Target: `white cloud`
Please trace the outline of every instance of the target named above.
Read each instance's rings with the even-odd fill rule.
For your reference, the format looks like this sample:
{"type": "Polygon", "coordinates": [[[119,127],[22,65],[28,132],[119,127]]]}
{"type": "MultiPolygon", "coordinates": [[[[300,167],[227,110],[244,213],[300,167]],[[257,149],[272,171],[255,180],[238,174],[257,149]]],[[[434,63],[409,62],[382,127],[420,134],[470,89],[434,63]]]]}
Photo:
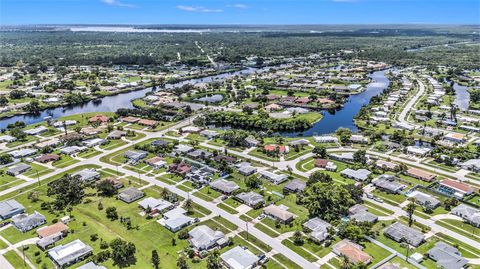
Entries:
{"type": "Polygon", "coordinates": [[[136,7],[135,5],[131,4],[124,3],[118,0],[102,0],[100,1],[108,5],[112,6],[123,7],[132,8],[136,7]]]}
{"type": "Polygon", "coordinates": [[[194,12],[212,13],[213,12],[223,12],[223,10],[221,9],[211,9],[200,6],[189,6],[180,5],[176,6],[177,9],[185,11],[194,12]]]}
{"type": "Polygon", "coordinates": [[[236,4],[232,5],[227,5],[227,7],[235,8],[244,9],[248,7],[247,5],[243,4],[236,4]]]}

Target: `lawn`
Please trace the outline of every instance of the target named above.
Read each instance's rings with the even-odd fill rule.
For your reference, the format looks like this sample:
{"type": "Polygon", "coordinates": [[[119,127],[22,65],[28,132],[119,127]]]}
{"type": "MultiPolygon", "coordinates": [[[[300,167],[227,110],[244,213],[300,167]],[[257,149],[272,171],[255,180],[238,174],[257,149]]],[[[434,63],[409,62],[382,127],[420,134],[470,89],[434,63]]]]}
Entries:
{"type": "Polygon", "coordinates": [[[212,189],[208,186],[207,186],[200,189],[196,192],[193,195],[198,197],[204,200],[208,201],[212,201],[222,195],[221,193],[213,189],[212,189]]]}
{"type": "Polygon", "coordinates": [[[57,168],[63,168],[74,164],[79,162],[79,160],[75,159],[68,155],[61,155],[60,159],[59,160],[52,163],[53,166],[57,168]]]}
{"type": "Polygon", "coordinates": [[[14,268],[29,268],[29,266],[24,264],[22,257],[21,257],[15,252],[11,250],[12,251],[9,251],[3,255],[14,268]]]}
{"type": "Polygon", "coordinates": [[[229,206],[225,204],[221,203],[220,203],[216,206],[219,208],[224,210],[230,214],[236,214],[239,212],[229,206]]]}
{"type": "Polygon", "coordinates": [[[91,148],[86,151],[82,152],[76,155],[78,156],[78,157],[87,159],[96,156],[102,152],[100,152],[92,148],[91,148]]]}
{"type": "Polygon", "coordinates": [[[29,164],[32,168],[28,171],[23,174],[24,175],[30,178],[35,178],[40,177],[47,174],[52,172],[53,170],[46,167],[45,166],[34,163],[29,163],[29,164]]]}
{"type": "MultiPolygon", "coordinates": [[[[279,263],[287,267],[287,268],[292,269],[298,268],[298,265],[297,265],[282,254],[279,253],[272,256],[272,257],[279,261],[279,263]]],[[[267,268],[272,268],[268,266],[267,264],[267,268]]]]}

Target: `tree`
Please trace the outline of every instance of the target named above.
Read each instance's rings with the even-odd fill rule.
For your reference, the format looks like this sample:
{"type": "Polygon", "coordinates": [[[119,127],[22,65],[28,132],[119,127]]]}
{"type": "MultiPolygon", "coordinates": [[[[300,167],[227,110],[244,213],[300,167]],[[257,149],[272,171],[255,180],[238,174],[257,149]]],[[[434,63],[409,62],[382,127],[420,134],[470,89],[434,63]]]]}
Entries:
{"type": "Polygon", "coordinates": [[[4,155],[0,155],[0,164],[3,165],[13,162],[13,158],[9,155],[5,154],[4,155]]]}
{"type": "Polygon", "coordinates": [[[41,109],[40,104],[38,101],[39,100],[34,99],[28,104],[24,107],[24,110],[30,113],[39,113],[41,109]]]}
{"type": "Polygon", "coordinates": [[[116,208],[117,207],[108,207],[105,212],[106,212],[106,217],[111,220],[114,221],[112,220],[117,220],[118,218],[118,214],[116,208]]]}
{"type": "Polygon", "coordinates": [[[151,261],[154,268],[154,269],[158,269],[159,268],[160,260],[158,253],[156,250],[152,250],[152,256],[151,261]]]}
{"type": "Polygon", "coordinates": [[[319,171],[315,171],[309,176],[309,180],[307,181],[307,185],[311,185],[317,183],[317,182],[328,183],[332,182],[332,180],[331,176],[325,173],[319,171]]]}
{"type": "Polygon", "coordinates": [[[193,203],[191,199],[189,197],[186,201],[185,199],[185,202],[183,206],[183,207],[189,214],[192,211],[193,207],[193,203]]]}
{"type": "Polygon", "coordinates": [[[351,197],[350,193],[342,186],[337,184],[318,182],[308,187],[305,191],[301,201],[309,211],[310,217],[319,217],[327,221],[335,220],[344,215],[348,212],[348,208],[349,208],[356,203],[351,197]]]}
{"type": "Polygon", "coordinates": [[[343,269],[352,269],[353,267],[352,263],[350,261],[346,256],[342,255],[341,257],[341,261],[340,268],[343,269]]]}
{"type": "Polygon", "coordinates": [[[48,186],[47,195],[55,198],[54,204],[55,208],[59,209],[63,209],[70,205],[75,205],[80,203],[85,195],[84,190],[84,184],[83,180],[78,177],[74,177],[69,174],[65,174],[64,176],[59,179],[49,183],[48,186]]]}
{"type": "Polygon", "coordinates": [[[115,186],[113,181],[108,179],[106,179],[97,183],[96,187],[98,192],[102,195],[105,196],[110,197],[116,194],[117,192],[117,190],[115,186]]]}
{"type": "Polygon", "coordinates": [[[177,260],[177,268],[182,269],[187,269],[189,268],[185,258],[182,256],[180,256],[177,260]]]}
{"type": "Polygon", "coordinates": [[[317,146],[311,151],[319,157],[321,158],[325,158],[327,154],[327,152],[326,148],[322,145],[321,146],[317,146]]]}
{"type": "Polygon", "coordinates": [[[346,128],[338,128],[335,132],[337,136],[339,136],[341,143],[346,143],[350,140],[352,133],[352,131],[350,129],[346,128]]]}
{"type": "Polygon", "coordinates": [[[207,262],[207,269],[221,269],[222,267],[221,260],[220,262],[219,254],[218,250],[215,250],[214,252],[209,255],[207,262]]]}
{"type": "Polygon", "coordinates": [[[363,164],[364,166],[367,163],[366,152],[365,150],[358,150],[353,154],[353,158],[354,162],[363,164]]]}
{"type": "Polygon", "coordinates": [[[113,240],[110,244],[110,248],[112,249],[112,253],[111,256],[114,263],[114,265],[116,265],[121,268],[128,267],[135,264],[136,263],[136,259],[135,255],[136,251],[136,247],[133,243],[125,241],[119,238],[113,240]]]}
{"type": "Polygon", "coordinates": [[[414,219],[413,220],[413,215],[415,211],[416,207],[415,200],[416,199],[412,198],[410,203],[406,206],[406,210],[408,217],[408,223],[409,227],[411,227],[413,223],[414,219]]]}
{"type": "Polygon", "coordinates": [[[245,178],[245,186],[246,184],[247,188],[254,189],[259,188],[261,184],[261,180],[258,178],[254,176],[250,176],[250,177],[245,178]]]}
{"type": "Polygon", "coordinates": [[[304,244],[304,240],[302,234],[299,230],[296,230],[293,235],[293,240],[294,244],[300,246],[304,244]]]}

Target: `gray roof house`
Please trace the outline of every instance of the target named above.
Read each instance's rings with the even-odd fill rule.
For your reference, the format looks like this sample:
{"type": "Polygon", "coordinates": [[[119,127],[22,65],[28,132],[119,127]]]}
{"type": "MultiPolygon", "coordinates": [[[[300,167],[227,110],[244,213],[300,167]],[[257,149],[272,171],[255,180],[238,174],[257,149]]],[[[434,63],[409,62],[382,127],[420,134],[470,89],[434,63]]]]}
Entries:
{"type": "Polygon", "coordinates": [[[205,225],[201,225],[194,228],[190,231],[188,233],[190,237],[189,240],[190,244],[197,250],[207,250],[217,245],[217,242],[224,244],[226,242],[224,233],[220,231],[214,231],[209,227],[205,225]]]}
{"type": "Polygon", "coordinates": [[[396,242],[400,242],[404,241],[413,246],[416,247],[418,246],[424,241],[425,237],[423,233],[413,228],[407,226],[399,222],[396,222],[388,227],[384,230],[384,234],[388,237],[396,241],[396,242]]]}
{"type": "Polygon", "coordinates": [[[468,260],[462,257],[458,249],[445,243],[440,241],[436,243],[434,247],[427,252],[428,257],[435,261],[439,267],[446,269],[460,269],[467,265],[468,260]]]}
{"type": "Polygon", "coordinates": [[[247,205],[255,208],[256,207],[262,206],[264,202],[263,196],[257,193],[253,192],[244,192],[236,195],[235,197],[247,205]]]}
{"type": "Polygon", "coordinates": [[[100,177],[100,173],[99,173],[94,169],[83,169],[83,170],[76,172],[72,174],[73,177],[77,177],[78,176],[82,181],[87,182],[88,182],[99,179],[100,177]]]}
{"type": "Polygon", "coordinates": [[[108,269],[104,266],[97,265],[93,262],[89,262],[77,268],[78,269],[108,269]]]}
{"type": "Polygon", "coordinates": [[[329,236],[328,229],[333,226],[332,225],[325,221],[317,217],[316,217],[309,220],[303,224],[304,229],[311,232],[310,237],[314,240],[318,242],[321,242],[328,238],[328,234],[329,236]]]}
{"type": "Polygon", "coordinates": [[[139,190],[138,189],[133,187],[129,187],[121,191],[118,195],[118,199],[123,201],[127,203],[130,203],[143,197],[144,196],[144,192],[139,190]]]}
{"type": "Polygon", "coordinates": [[[467,221],[471,224],[477,227],[480,227],[480,210],[479,210],[475,208],[464,204],[461,204],[451,210],[451,213],[460,217],[461,217],[467,221]]]}
{"type": "Polygon", "coordinates": [[[24,148],[26,149],[21,149],[9,152],[8,154],[10,155],[14,158],[20,158],[32,155],[36,153],[37,151],[36,149],[24,148]]]}
{"type": "Polygon", "coordinates": [[[22,214],[16,215],[12,217],[12,222],[15,227],[22,232],[26,232],[42,225],[46,222],[46,218],[41,214],[35,211],[34,213],[29,215],[27,214],[22,214]]]}
{"type": "Polygon", "coordinates": [[[132,162],[137,162],[142,159],[146,157],[148,154],[148,153],[144,151],[139,151],[129,150],[124,153],[124,157],[128,160],[132,162]]]}
{"type": "Polygon", "coordinates": [[[358,222],[362,222],[373,223],[377,221],[379,217],[367,211],[362,211],[364,212],[359,212],[355,214],[351,215],[350,214],[350,219],[352,219],[358,222]]]}
{"type": "Polygon", "coordinates": [[[220,179],[210,183],[210,187],[219,191],[223,193],[230,194],[235,191],[239,189],[240,187],[234,182],[223,179],[220,179]]]}
{"type": "Polygon", "coordinates": [[[31,166],[27,164],[21,163],[12,167],[6,171],[7,174],[12,176],[16,176],[25,172],[31,169],[31,166]]]}
{"type": "Polygon", "coordinates": [[[186,212],[187,211],[180,207],[171,210],[167,212],[163,215],[165,219],[164,226],[168,229],[173,232],[176,232],[192,223],[194,219],[185,215],[186,212]]]}
{"type": "Polygon", "coordinates": [[[239,173],[245,176],[249,176],[257,172],[257,168],[249,165],[243,165],[245,166],[240,166],[238,169],[239,173]]]}
{"type": "Polygon", "coordinates": [[[418,191],[415,191],[409,196],[415,198],[415,202],[423,206],[427,206],[433,209],[439,206],[441,202],[439,200],[432,196],[428,194],[423,193],[418,191]]]}
{"type": "Polygon", "coordinates": [[[260,260],[258,256],[254,255],[252,252],[247,249],[243,248],[238,245],[222,254],[220,257],[223,263],[227,268],[232,269],[250,269],[254,268],[258,261],[260,260]]]}
{"type": "Polygon", "coordinates": [[[349,168],[347,168],[342,171],[341,170],[341,175],[345,177],[353,179],[357,181],[362,181],[366,180],[371,173],[369,170],[363,169],[354,170],[349,168]]]}
{"type": "Polygon", "coordinates": [[[23,213],[26,209],[22,205],[15,200],[11,199],[12,200],[7,200],[0,202],[0,219],[3,220],[8,219],[16,215],[23,213]]]}
{"type": "Polygon", "coordinates": [[[93,249],[78,239],[63,245],[57,246],[49,250],[48,254],[55,264],[61,268],[75,263],[92,254],[93,253],[93,249]]]}
{"type": "Polygon", "coordinates": [[[306,183],[298,179],[295,179],[284,185],[283,191],[289,193],[287,192],[297,193],[303,191],[306,187],[306,183]]]}
{"type": "Polygon", "coordinates": [[[287,180],[288,176],[285,174],[278,174],[265,170],[261,171],[258,173],[264,178],[265,178],[275,184],[279,184],[287,180]]]}
{"type": "Polygon", "coordinates": [[[371,181],[377,187],[388,192],[396,194],[400,193],[403,189],[407,187],[407,185],[403,184],[397,180],[395,176],[386,174],[382,175],[381,175],[371,181]]]}
{"type": "Polygon", "coordinates": [[[173,207],[173,204],[168,201],[161,199],[157,199],[152,197],[148,197],[137,203],[141,208],[145,210],[150,207],[151,212],[154,213],[160,213],[173,207]]]}

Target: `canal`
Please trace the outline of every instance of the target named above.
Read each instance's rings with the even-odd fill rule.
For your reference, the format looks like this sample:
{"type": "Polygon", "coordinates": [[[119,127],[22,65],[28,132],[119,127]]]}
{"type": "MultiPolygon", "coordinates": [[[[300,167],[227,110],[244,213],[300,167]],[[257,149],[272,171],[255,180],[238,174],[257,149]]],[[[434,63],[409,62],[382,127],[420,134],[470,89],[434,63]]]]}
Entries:
{"type": "Polygon", "coordinates": [[[354,122],[354,118],[363,105],[367,105],[372,97],[379,94],[390,85],[390,82],[386,75],[387,70],[373,72],[368,76],[372,78],[372,82],[367,85],[365,91],[359,94],[350,96],[340,110],[336,111],[322,111],[323,117],[320,121],[316,123],[308,130],[301,132],[282,133],[283,136],[293,137],[302,135],[305,136],[311,136],[332,133],[336,130],[341,127],[350,129],[354,132],[358,130],[358,128],[354,122]]]}

